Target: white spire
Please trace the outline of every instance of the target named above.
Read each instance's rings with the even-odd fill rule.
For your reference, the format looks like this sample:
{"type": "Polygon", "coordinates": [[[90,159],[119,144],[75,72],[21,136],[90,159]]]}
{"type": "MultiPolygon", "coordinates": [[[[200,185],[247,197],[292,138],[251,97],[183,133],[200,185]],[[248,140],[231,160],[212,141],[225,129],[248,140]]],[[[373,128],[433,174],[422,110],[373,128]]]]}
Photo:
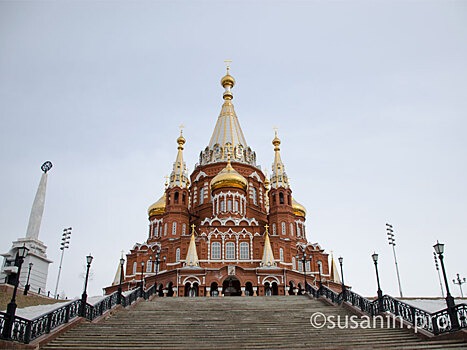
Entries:
{"type": "Polygon", "coordinates": [[[185,188],[189,186],[189,181],[188,174],[185,162],[183,160],[183,153],[184,145],[186,141],[183,135],[183,124],[180,127],[180,135],[177,139],[178,147],[178,151],[176,159],[173,165],[173,170],[170,176],[169,187],[171,188],[177,186],[181,188],[185,188]]]}
{"type": "Polygon", "coordinates": [[[195,226],[194,224],[190,227],[192,227],[192,232],[191,236],[188,250],[187,255],[185,261],[185,266],[190,267],[199,267],[199,261],[196,248],[195,237],[195,232],[194,228],[195,226]]]}
{"type": "Polygon", "coordinates": [[[342,284],[341,279],[338,271],[337,266],[333,257],[333,254],[331,250],[331,266],[330,277],[331,281],[336,282],[334,283],[342,284]]]}
{"type": "Polygon", "coordinates": [[[28,225],[26,234],[26,238],[29,239],[38,240],[39,233],[43,214],[44,209],[46,192],[47,180],[47,172],[52,168],[52,164],[49,160],[41,166],[43,173],[36,194],[31,211],[28,225]]]}
{"type": "MultiPolygon", "coordinates": [[[[231,90],[235,84],[235,79],[231,76],[229,70],[231,66],[227,65],[227,74],[221,80],[221,84],[225,89],[223,96],[224,101],[212,135],[209,144],[204,151],[201,152],[200,161],[201,165],[219,162],[226,162],[228,153],[230,153],[232,162],[238,162],[252,165],[256,165],[256,154],[248,146],[236,114],[232,103],[233,95],[231,90]]],[[[232,62],[228,60],[225,62],[232,62]]]]}
{"type": "Polygon", "coordinates": [[[281,142],[277,134],[277,129],[275,129],[275,137],[272,142],[274,146],[275,156],[274,162],[272,166],[271,185],[272,188],[278,188],[280,187],[285,188],[289,188],[289,184],[287,175],[285,171],[285,167],[281,159],[280,154],[280,146],[281,142]]]}
{"type": "Polygon", "coordinates": [[[263,267],[272,267],[276,266],[275,260],[273,254],[272,248],[270,242],[268,231],[269,224],[265,226],[266,230],[265,235],[266,235],[265,240],[263,254],[261,265],[263,267]]]}

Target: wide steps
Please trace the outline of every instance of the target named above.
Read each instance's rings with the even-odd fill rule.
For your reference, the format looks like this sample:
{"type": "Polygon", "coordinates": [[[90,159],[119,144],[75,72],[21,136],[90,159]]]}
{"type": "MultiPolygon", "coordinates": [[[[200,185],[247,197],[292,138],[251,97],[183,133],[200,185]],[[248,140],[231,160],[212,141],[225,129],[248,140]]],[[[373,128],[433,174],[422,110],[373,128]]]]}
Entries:
{"type": "MultiPolygon", "coordinates": [[[[63,334],[42,349],[161,349],[203,349],[212,348],[255,349],[287,349],[300,347],[322,349],[466,349],[467,344],[455,340],[443,341],[434,339],[429,341],[421,340],[411,330],[388,327],[386,323],[375,322],[375,328],[326,328],[313,328],[310,323],[310,316],[318,311],[324,315],[334,315],[335,319],[340,317],[342,321],[353,315],[344,308],[326,304],[321,301],[301,296],[274,296],[268,297],[180,298],[156,298],[152,301],[139,302],[134,308],[117,312],[112,316],[98,323],[83,323],[63,334]]],[[[360,324],[363,319],[356,319],[360,324]]]]}

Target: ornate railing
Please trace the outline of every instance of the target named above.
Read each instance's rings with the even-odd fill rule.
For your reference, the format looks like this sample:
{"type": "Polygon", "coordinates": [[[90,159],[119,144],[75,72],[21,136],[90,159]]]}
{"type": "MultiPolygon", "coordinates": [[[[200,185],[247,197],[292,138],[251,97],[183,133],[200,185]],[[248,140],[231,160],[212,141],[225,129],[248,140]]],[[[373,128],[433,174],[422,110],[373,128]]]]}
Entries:
{"type": "Polygon", "coordinates": [[[386,312],[391,314],[398,319],[405,321],[411,325],[413,329],[422,329],[436,335],[467,328],[467,304],[461,304],[457,305],[451,310],[447,308],[434,313],[430,313],[387,295],[383,296],[382,300],[377,299],[373,301],[369,300],[350,290],[346,289],[344,293],[338,293],[323,285],[317,288],[307,284],[307,292],[314,297],[318,297],[323,296],[334,303],[339,303],[346,302],[359,309],[363,312],[371,316],[386,312]],[[453,322],[458,324],[459,327],[452,327],[453,322]]]}
{"type": "MultiPolygon", "coordinates": [[[[0,312],[0,339],[5,339],[20,342],[27,344],[31,341],[45,334],[47,334],[58,327],[80,316],[80,312],[82,300],[80,299],[71,302],[54,310],[30,320],[15,315],[10,334],[3,338],[3,332],[9,317],[6,313],[0,312]]],[[[115,292],[93,305],[87,303],[85,309],[85,318],[91,321],[100,316],[117,305],[118,297],[118,292],[115,292]]],[[[138,288],[129,294],[121,297],[121,304],[125,307],[130,305],[137,300],[140,295],[141,291],[138,288]]],[[[147,298],[153,294],[156,288],[149,289],[143,293],[147,298]]]]}

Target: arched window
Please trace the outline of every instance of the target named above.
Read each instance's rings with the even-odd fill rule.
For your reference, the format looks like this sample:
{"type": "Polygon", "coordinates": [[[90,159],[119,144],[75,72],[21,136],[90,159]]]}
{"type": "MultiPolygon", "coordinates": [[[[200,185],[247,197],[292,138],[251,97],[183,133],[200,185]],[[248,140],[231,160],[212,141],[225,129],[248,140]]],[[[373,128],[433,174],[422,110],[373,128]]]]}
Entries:
{"type": "Polygon", "coordinates": [[[146,272],[148,273],[152,272],[152,260],[148,260],[146,266],[146,272]]]}
{"type": "Polygon", "coordinates": [[[211,246],[211,259],[221,259],[221,243],[219,242],[213,242],[211,246]]]}
{"type": "Polygon", "coordinates": [[[229,199],[227,202],[227,211],[231,212],[232,210],[232,200],[229,199]]]}
{"type": "Polygon", "coordinates": [[[168,235],[167,234],[167,223],[165,223],[164,226],[164,236],[168,235]]]}
{"type": "Polygon", "coordinates": [[[245,242],[241,242],[240,245],[240,259],[243,260],[248,260],[249,258],[249,243],[245,242]]]}
{"type": "Polygon", "coordinates": [[[311,271],[310,265],[310,261],[308,260],[306,263],[306,271],[311,271]]]}
{"type": "Polygon", "coordinates": [[[204,199],[205,189],[204,187],[201,187],[199,194],[200,194],[199,203],[199,204],[203,204],[204,203],[204,199]]]}
{"type": "Polygon", "coordinates": [[[133,265],[133,269],[132,273],[134,276],[137,272],[137,262],[134,262],[133,265]]]}
{"type": "Polygon", "coordinates": [[[289,195],[287,196],[288,200],[288,205],[291,205],[291,196],[289,195]]]}
{"type": "Polygon", "coordinates": [[[301,232],[300,223],[297,223],[297,237],[301,237],[301,232]]]}
{"type": "Polygon", "coordinates": [[[303,272],[303,261],[299,259],[297,263],[298,265],[298,270],[299,272],[303,272]]]}
{"type": "Polygon", "coordinates": [[[179,193],[177,190],[174,195],[174,204],[178,204],[179,198],[179,193]]]}
{"type": "Polygon", "coordinates": [[[175,261],[178,262],[180,261],[180,248],[177,248],[176,250],[176,254],[175,261]]]}
{"type": "Polygon", "coordinates": [[[280,256],[280,262],[283,262],[284,260],[284,253],[283,248],[280,248],[279,252],[280,256]]]}
{"type": "Polygon", "coordinates": [[[187,224],[183,223],[182,228],[182,235],[185,235],[186,233],[186,225],[187,224]]]}
{"type": "Polygon", "coordinates": [[[276,225],[274,222],[272,225],[272,235],[276,235],[276,225]]]}
{"type": "Polygon", "coordinates": [[[236,199],[233,203],[234,204],[233,209],[234,212],[238,212],[239,211],[238,202],[236,199]]]}
{"type": "Polygon", "coordinates": [[[286,233],[286,224],[287,223],[283,222],[281,224],[281,232],[284,236],[286,233]]]}
{"type": "Polygon", "coordinates": [[[293,237],[294,231],[294,227],[293,223],[290,223],[290,235],[292,235],[293,237]]]}
{"type": "Polygon", "coordinates": [[[283,192],[280,192],[279,195],[279,204],[284,204],[284,196],[283,192]]]}
{"type": "Polygon", "coordinates": [[[322,262],[321,261],[317,261],[318,269],[318,271],[322,274],[323,273],[322,268],[322,262]]]}
{"type": "Polygon", "coordinates": [[[225,212],[225,202],[226,201],[222,200],[220,202],[220,210],[221,212],[225,212]]]}
{"type": "Polygon", "coordinates": [[[257,192],[256,188],[252,187],[251,196],[252,194],[252,201],[254,205],[257,205],[257,192]]]}
{"type": "Polygon", "coordinates": [[[173,222],[172,227],[172,235],[176,235],[177,227],[177,222],[173,222]]]}
{"type": "Polygon", "coordinates": [[[183,193],[182,198],[182,203],[185,204],[186,202],[186,195],[187,194],[183,193]]]}
{"type": "Polygon", "coordinates": [[[296,270],[296,261],[295,257],[292,257],[292,269],[295,270],[296,270]]]}
{"type": "Polygon", "coordinates": [[[226,260],[234,260],[235,258],[235,243],[231,242],[227,242],[225,246],[226,252],[226,260]]]}

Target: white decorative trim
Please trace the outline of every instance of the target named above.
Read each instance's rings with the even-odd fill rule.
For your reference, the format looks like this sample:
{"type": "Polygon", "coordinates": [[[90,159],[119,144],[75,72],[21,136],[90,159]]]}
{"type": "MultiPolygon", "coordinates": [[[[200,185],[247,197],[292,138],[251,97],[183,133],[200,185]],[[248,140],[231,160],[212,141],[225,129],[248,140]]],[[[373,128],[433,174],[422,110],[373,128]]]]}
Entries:
{"type": "Polygon", "coordinates": [[[195,182],[199,180],[199,179],[203,177],[207,177],[207,174],[202,171],[200,172],[199,172],[197,176],[194,180],[195,182]]]}
{"type": "Polygon", "coordinates": [[[257,179],[258,182],[262,183],[261,179],[257,172],[255,171],[253,172],[248,176],[256,179],[257,179]]]}

